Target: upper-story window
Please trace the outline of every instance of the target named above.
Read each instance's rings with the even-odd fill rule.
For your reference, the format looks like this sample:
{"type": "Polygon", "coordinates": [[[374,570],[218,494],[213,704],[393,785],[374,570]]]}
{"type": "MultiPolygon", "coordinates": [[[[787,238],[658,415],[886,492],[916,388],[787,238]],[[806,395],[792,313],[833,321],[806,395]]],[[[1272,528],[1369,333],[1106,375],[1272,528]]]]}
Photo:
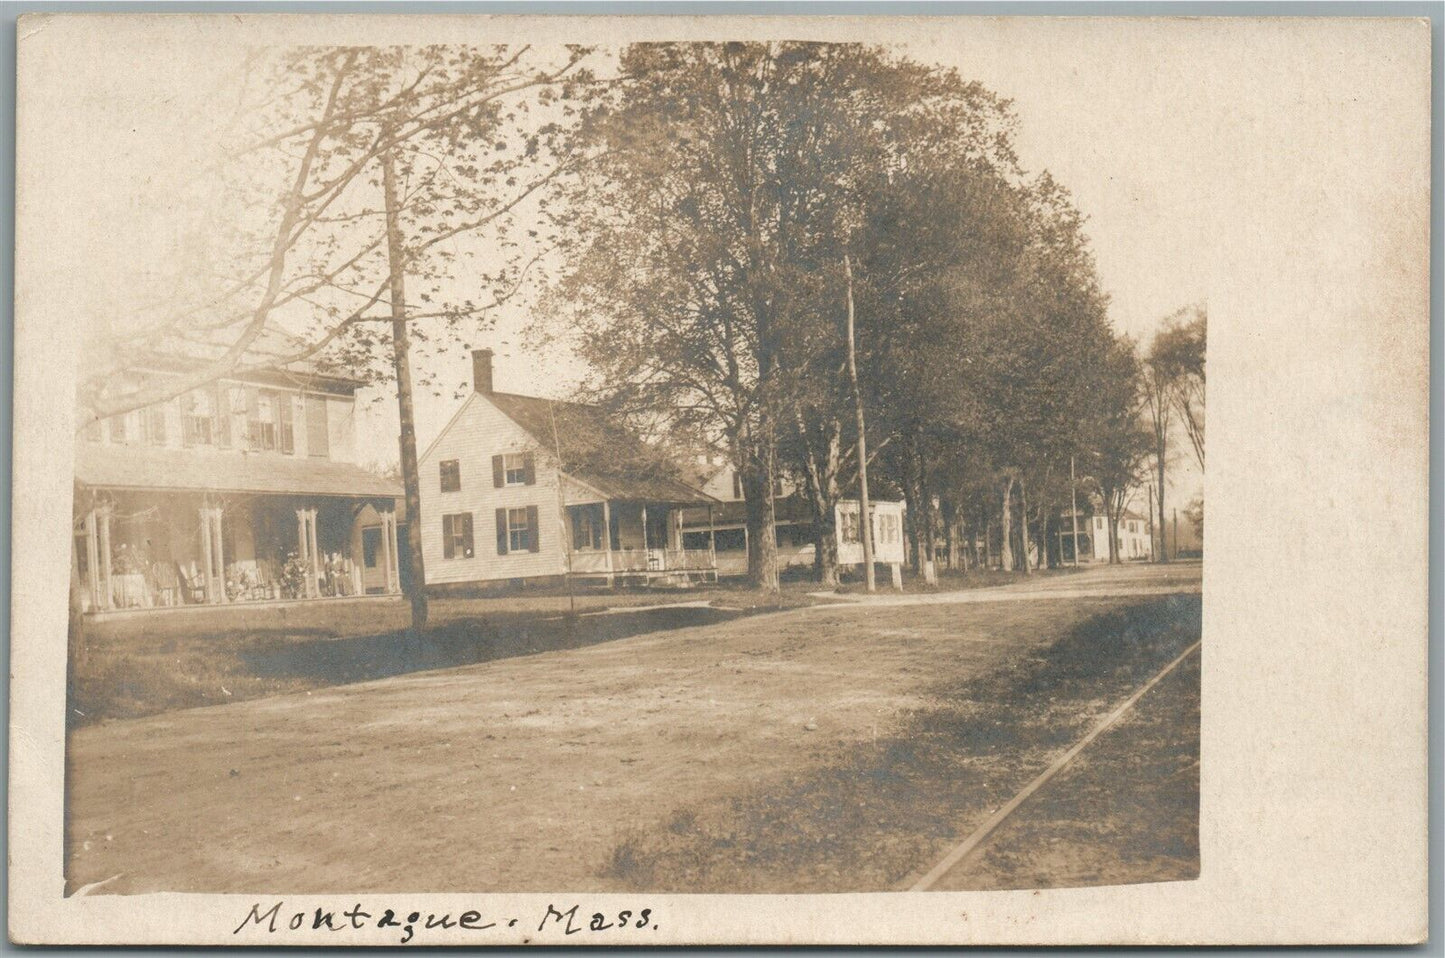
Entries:
{"type": "Polygon", "coordinates": [[[275,451],[277,447],[276,399],[270,393],[262,391],[252,391],[248,397],[249,414],[248,419],[248,432],[250,448],[256,451],[275,451]]]}
{"type": "Polygon", "coordinates": [[[494,486],[498,488],[515,485],[531,485],[535,483],[535,467],[532,452],[510,453],[493,456],[492,464],[494,486]]]}
{"type": "Polygon", "coordinates": [[[137,441],[140,437],[140,426],[138,412],[132,411],[112,417],[109,421],[109,430],[111,443],[123,444],[137,441]]]}
{"type": "Polygon", "coordinates": [[[461,483],[460,474],[460,465],[458,460],[446,460],[439,463],[440,481],[440,492],[455,492],[460,490],[461,483]]]}
{"type": "Polygon", "coordinates": [[[215,441],[215,412],[212,394],[208,391],[196,390],[182,398],[182,440],[184,445],[212,445],[215,441]]]}
{"type": "Polygon", "coordinates": [[[527,483],[528,458],[525,454],[517,453],[509,453],[504,455],[504,477],[506,485],[521,485],[527,483]]]}

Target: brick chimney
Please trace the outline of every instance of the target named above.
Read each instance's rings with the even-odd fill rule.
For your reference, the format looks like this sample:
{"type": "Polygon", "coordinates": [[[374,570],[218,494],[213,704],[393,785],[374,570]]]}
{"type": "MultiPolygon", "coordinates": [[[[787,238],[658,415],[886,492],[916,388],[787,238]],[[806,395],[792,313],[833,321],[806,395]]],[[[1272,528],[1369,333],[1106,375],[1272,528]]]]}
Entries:
{"type": "Polygon", "coordinates": [[[493,351],[489,349],[477,349],[472,351],[474,388],[476,392],[490,395],[493,391],[493,351]]]}

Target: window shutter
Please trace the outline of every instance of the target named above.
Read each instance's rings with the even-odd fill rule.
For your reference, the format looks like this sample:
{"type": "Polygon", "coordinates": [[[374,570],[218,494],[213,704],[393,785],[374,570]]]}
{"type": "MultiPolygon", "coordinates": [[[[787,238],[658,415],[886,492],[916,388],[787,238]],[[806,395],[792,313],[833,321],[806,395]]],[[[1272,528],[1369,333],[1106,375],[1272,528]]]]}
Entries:
{"type": "Polygon", "coordinates": [[[536,481],[535,470],[535,458],[533,452],[526,452],[524,455],[524,483],[527,485],[534,485],[536,481]]]}
{"type": "Polygon", "coordinates": [[[323,395],[307,394],[304,401],[304,408],[306,419],[307,441],[308,456],[320,458],[329,458],[329,432],[327,398],[323,395]]]}
{"type": "Polygon", "coordinates": [[[504,464],[503,456],[495,454],[492,458],[492,467],[494,486],[496,488],[502,488],[505,483],[504,464]]]}
{"type": "Polygon", "coordinates": [[[506,555],[508,551],[507,513],[505,508],[496,509],[496,539],[498,555],[506,555]]]}
{"type": "Polygon", "coordinates": [[[455,552],[455,545],[453,535],[453,516],[449,515],[443,515],[443,548],[444,558],[454,558],[455,552]]]}
{"type": "Polygon", "coordinates": [[[527,519],[529,531],[529,551],[535,553],[540,552],[540,529],[538,519],[538,508],[535,506],[527,506],[527,519]]]}
{"type": "Polygon", "coordinates": [[[461,515],[464,549],[467,558],[475,555],[473,531],[472,513],[469,512],[461,515]]]}

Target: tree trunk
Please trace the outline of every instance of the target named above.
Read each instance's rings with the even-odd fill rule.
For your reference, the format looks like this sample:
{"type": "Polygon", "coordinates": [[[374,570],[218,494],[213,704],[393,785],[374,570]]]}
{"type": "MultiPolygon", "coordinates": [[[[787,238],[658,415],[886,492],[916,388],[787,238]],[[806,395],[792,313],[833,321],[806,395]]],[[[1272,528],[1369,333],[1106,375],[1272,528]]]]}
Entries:
{"type": "Polygon", "coordinates": [[[398,197],[393,155],[389,149],[382,157],[388,248],[390,267],[390,299],[392,323],[394,365],[397,384],[400,427],[400,461],[406,503],[410,570],[408,589],[411,608],[411,628],[416,633],[425,628],[428,614],[422,544],[422,523],[412,384],[409,363],[409,333],[407,325],[404,279],[404,252],[399,220],[398,197]]]}
{"type": "Polygon", "coordinates": [[[1115,495],[1113,489],[1103,489],[1102,497],[1106,513],[1106,533],[1108,537],[1108,561],[1110,565],[1119,564],[1119,559],[1117,553],[1117,533],[1118,511],[1115,505],[1115,495]]]}
{"type": "Polygon", "coordinates": [[[909,562],[914,574],[922,575],[922,553],[923,547],[921,494],[917,478],[916,463],[911,445],[905,442],[902,446],[901,458],[904,492],[908,504],[905,519],[909,550],[909,562]]]}
{"type": "Polygon", "coordinates": [[[958,568],[957,562],[958,556],[957,550],[958,538],[955,527],[958,520],[957,512],[950,499],[943,499],[940,504],[940,513],[944,525],[945,547],[947,555],[945,566],[948,570],[952,571],[958,568]]]}
{"type": "Polygon", "coordinates": [[[839,498],[838,477],[841,459],[841,425],[836,417],[828,420],[815,436],[808,430],[800,414],[796,425],[805,451],[805,486],[812,515],[813,540],[815,545],[814,570],[816,581],[825,586],[834,587],[839,584],[838,558],[835,508],[839,498]]]}
{"type": "Polygon", "coordinates": [[[928,480],[928,472],[925,446],[921,438],[915,434],[914,444],[918,466],[920,496],[922,503],[921,516],[924,525],[923,540],[925,547],[924,561],[931,563],[935,561],[936,545],[935,512],[931,486],[928,480]]]}
{"type": "MultiPolygon", "coordinates": [[[[1164,520],[1165,513],[1165,459],[1162,454],[1158,456],[1157,481],[1157,508],[1160,548],[1157,561],[1165,563],[1170,561],[1168,554],[1166,532],[1164,520]]],[[[1163,449],[1162,442],[1159,449],[1163,449]]]]}
{"type": "Polygon", "coordinates": [[[1026,576],[1033,573],[1032,563],[1029,556],[1031,541],[1028,511],[1028,503],[1025,483],[1019,479],[1020,509],[1020,543],[1022,555],[1022,568],[1026,576]]]}
{"type": "Polygon", "coordinates": [[[1000,568],[1004,571],[1013,571],[1014,562],[1011,538],[1013,534],[1012,509],[1012,493],[1015,481],[1011,475],[1005,478],[1003,490],[1001,510],[1001,533],[1000,568]]]}
{"type": "Polygon", "coordinates": [[[772,475],[765,457],[756,448],[748,451],[741,474],[741,482],[745,504],[746,526],[748,538],[748,582],[755,587],[772,593],[779,590],[774,504],[772,494],[772,475]]]}

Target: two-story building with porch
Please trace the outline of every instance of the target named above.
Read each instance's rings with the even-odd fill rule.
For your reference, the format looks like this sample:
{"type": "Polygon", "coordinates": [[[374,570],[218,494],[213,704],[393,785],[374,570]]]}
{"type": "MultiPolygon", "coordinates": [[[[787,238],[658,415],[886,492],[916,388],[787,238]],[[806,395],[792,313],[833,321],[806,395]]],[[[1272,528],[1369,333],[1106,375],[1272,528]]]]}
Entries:
{"type": "Polygon", "coordinates": [[[491,350],[473,351],[474,391],[420,458],[423,558],[428,589],[442,591],[561,582],[567,577],[597,584],[683,584],[717,577],[712,548],[684,548],[680,515],[687,506],[710,507],[714,499],[679,478],[658,450],[624,429],[596,406],[495,391],[491,350]]]}
{"type": "MultiPolygon", "coordinates": [[[[397,529],[398,482],[366,470],[356,463],[355,394],[360,382],[294,363],[237,375],[84,427],[76,439],[73,574],[80,587],[82,609],[91,615],[226,604],[399,594],[402,566],[397,529]]],[[[203,361],[203,357],[159,356],[129,376],[137,388],[163,384],[203,361]]]]}

